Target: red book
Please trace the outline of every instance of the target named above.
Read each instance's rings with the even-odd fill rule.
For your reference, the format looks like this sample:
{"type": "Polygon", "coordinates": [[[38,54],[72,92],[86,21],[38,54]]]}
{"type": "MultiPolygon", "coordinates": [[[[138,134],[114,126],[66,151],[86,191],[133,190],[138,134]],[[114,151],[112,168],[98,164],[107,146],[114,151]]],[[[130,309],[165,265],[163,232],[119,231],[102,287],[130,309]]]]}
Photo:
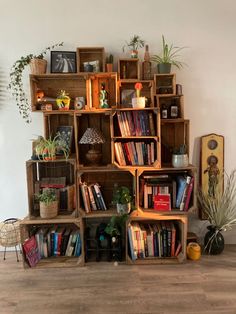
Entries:
{"type": "Polygon", "coordinates": [[[37,244],[35,237],[36,236],[32,236],[24,242],[22,246],[25,253],[26,259],[27,259],[30,266],[30,267],[34,267],[39,261],[41,257],[40,256],[40,255],[37,244]]]}
{"type": "Polygon", "coordinates": [[[154,196],[154,210],[163,211],[171,211],[171,207],[170,194],[159,194],[154,196]]]}
{"type": "Polygon", "coordinates": [[[176,258],[179,254],[181,250],[182,246],[180,242],[179,240],[175,253],[176,258]]]}
{"type": "Polygon", "coordinates": [[[186,200],[185,202],[184,211],[188,211],[189,205],[190,200],[194,184],[194,177],[192,177],[190,183],[188,187],[186,200]]]}

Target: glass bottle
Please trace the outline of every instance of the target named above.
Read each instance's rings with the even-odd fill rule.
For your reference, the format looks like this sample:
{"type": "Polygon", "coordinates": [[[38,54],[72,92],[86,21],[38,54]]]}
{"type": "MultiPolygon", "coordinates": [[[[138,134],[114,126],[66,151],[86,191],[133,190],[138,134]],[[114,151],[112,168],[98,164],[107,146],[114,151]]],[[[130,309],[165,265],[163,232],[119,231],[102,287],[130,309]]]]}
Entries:
{"type": "Polygon", "coordinates": [[[144,60],[142,68],[143,79],[146,80],[151,80],[151,64],[150,60],[149,49],[148,45],[145,45],[145,49],[144,60]]]}

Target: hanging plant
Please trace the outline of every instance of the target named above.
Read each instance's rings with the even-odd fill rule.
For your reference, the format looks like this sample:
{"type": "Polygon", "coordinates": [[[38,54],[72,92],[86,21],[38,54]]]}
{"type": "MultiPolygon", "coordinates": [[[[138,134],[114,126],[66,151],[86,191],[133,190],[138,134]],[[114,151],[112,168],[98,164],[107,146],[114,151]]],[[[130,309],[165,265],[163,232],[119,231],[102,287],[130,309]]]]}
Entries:
{"type": "Polygon", "coordinates": [[[10,74],[10,82],[8,86],[8,89],[10,89],[13,97],[14,97],[20,113],[27,123],[31,123],[31,108],[26,94],[24,90],[23,81],[22,81],[24,69],[30,64],[33,59],[43,59],[47,52],[54,48],[59,46],[63,46],[63,42],[56,44],[46,48],[39,54],[38,55],[30,54],[26,55],[28,56],[23,56],[13,64],[10,74]]]}

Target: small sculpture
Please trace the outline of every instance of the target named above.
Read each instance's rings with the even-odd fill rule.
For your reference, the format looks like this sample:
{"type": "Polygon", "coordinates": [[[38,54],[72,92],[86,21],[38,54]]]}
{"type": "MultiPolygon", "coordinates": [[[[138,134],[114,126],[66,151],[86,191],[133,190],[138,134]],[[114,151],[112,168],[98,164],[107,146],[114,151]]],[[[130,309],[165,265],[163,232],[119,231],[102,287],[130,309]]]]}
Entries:
{"type": "Polygon", "coordinates": [[[103,83],[101,84],[100,97],[100,108],[105,109],[105,108],[109,108],[107,96],[108,96],[108,93],[105,89],[105,83],[103,83]]]}

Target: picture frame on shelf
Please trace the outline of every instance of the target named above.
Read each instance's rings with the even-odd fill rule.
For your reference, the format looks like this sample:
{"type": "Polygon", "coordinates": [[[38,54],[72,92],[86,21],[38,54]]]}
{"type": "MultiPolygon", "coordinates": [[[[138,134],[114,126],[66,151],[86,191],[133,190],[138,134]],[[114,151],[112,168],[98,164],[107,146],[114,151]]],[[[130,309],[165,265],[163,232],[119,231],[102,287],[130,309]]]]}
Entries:
{"type": "Polygon", "coordinates": [[[132,98],[135,97],[135,89],[125,89],[121,91],[121,103],[123,107],[132,108],[132,98]]]}
{"type": "MultiPolygon", "coordinates": [[[[73,126],[58,126],[56,132],[59,136],[59,141],[60,139],[64,142],[65,142],[68,148],[69,152],[71,152],[72,145],[73,133],[73,126]]],[[[60,155],[62,155],[62,152],[59,151],[57,154],[60,155]]]]}
{"type": "Polygon", "coordinates": [[[64,51],[51,51],[51,73],[76,73],[77,71],[76,56],[76,52],[64,51]]]}

